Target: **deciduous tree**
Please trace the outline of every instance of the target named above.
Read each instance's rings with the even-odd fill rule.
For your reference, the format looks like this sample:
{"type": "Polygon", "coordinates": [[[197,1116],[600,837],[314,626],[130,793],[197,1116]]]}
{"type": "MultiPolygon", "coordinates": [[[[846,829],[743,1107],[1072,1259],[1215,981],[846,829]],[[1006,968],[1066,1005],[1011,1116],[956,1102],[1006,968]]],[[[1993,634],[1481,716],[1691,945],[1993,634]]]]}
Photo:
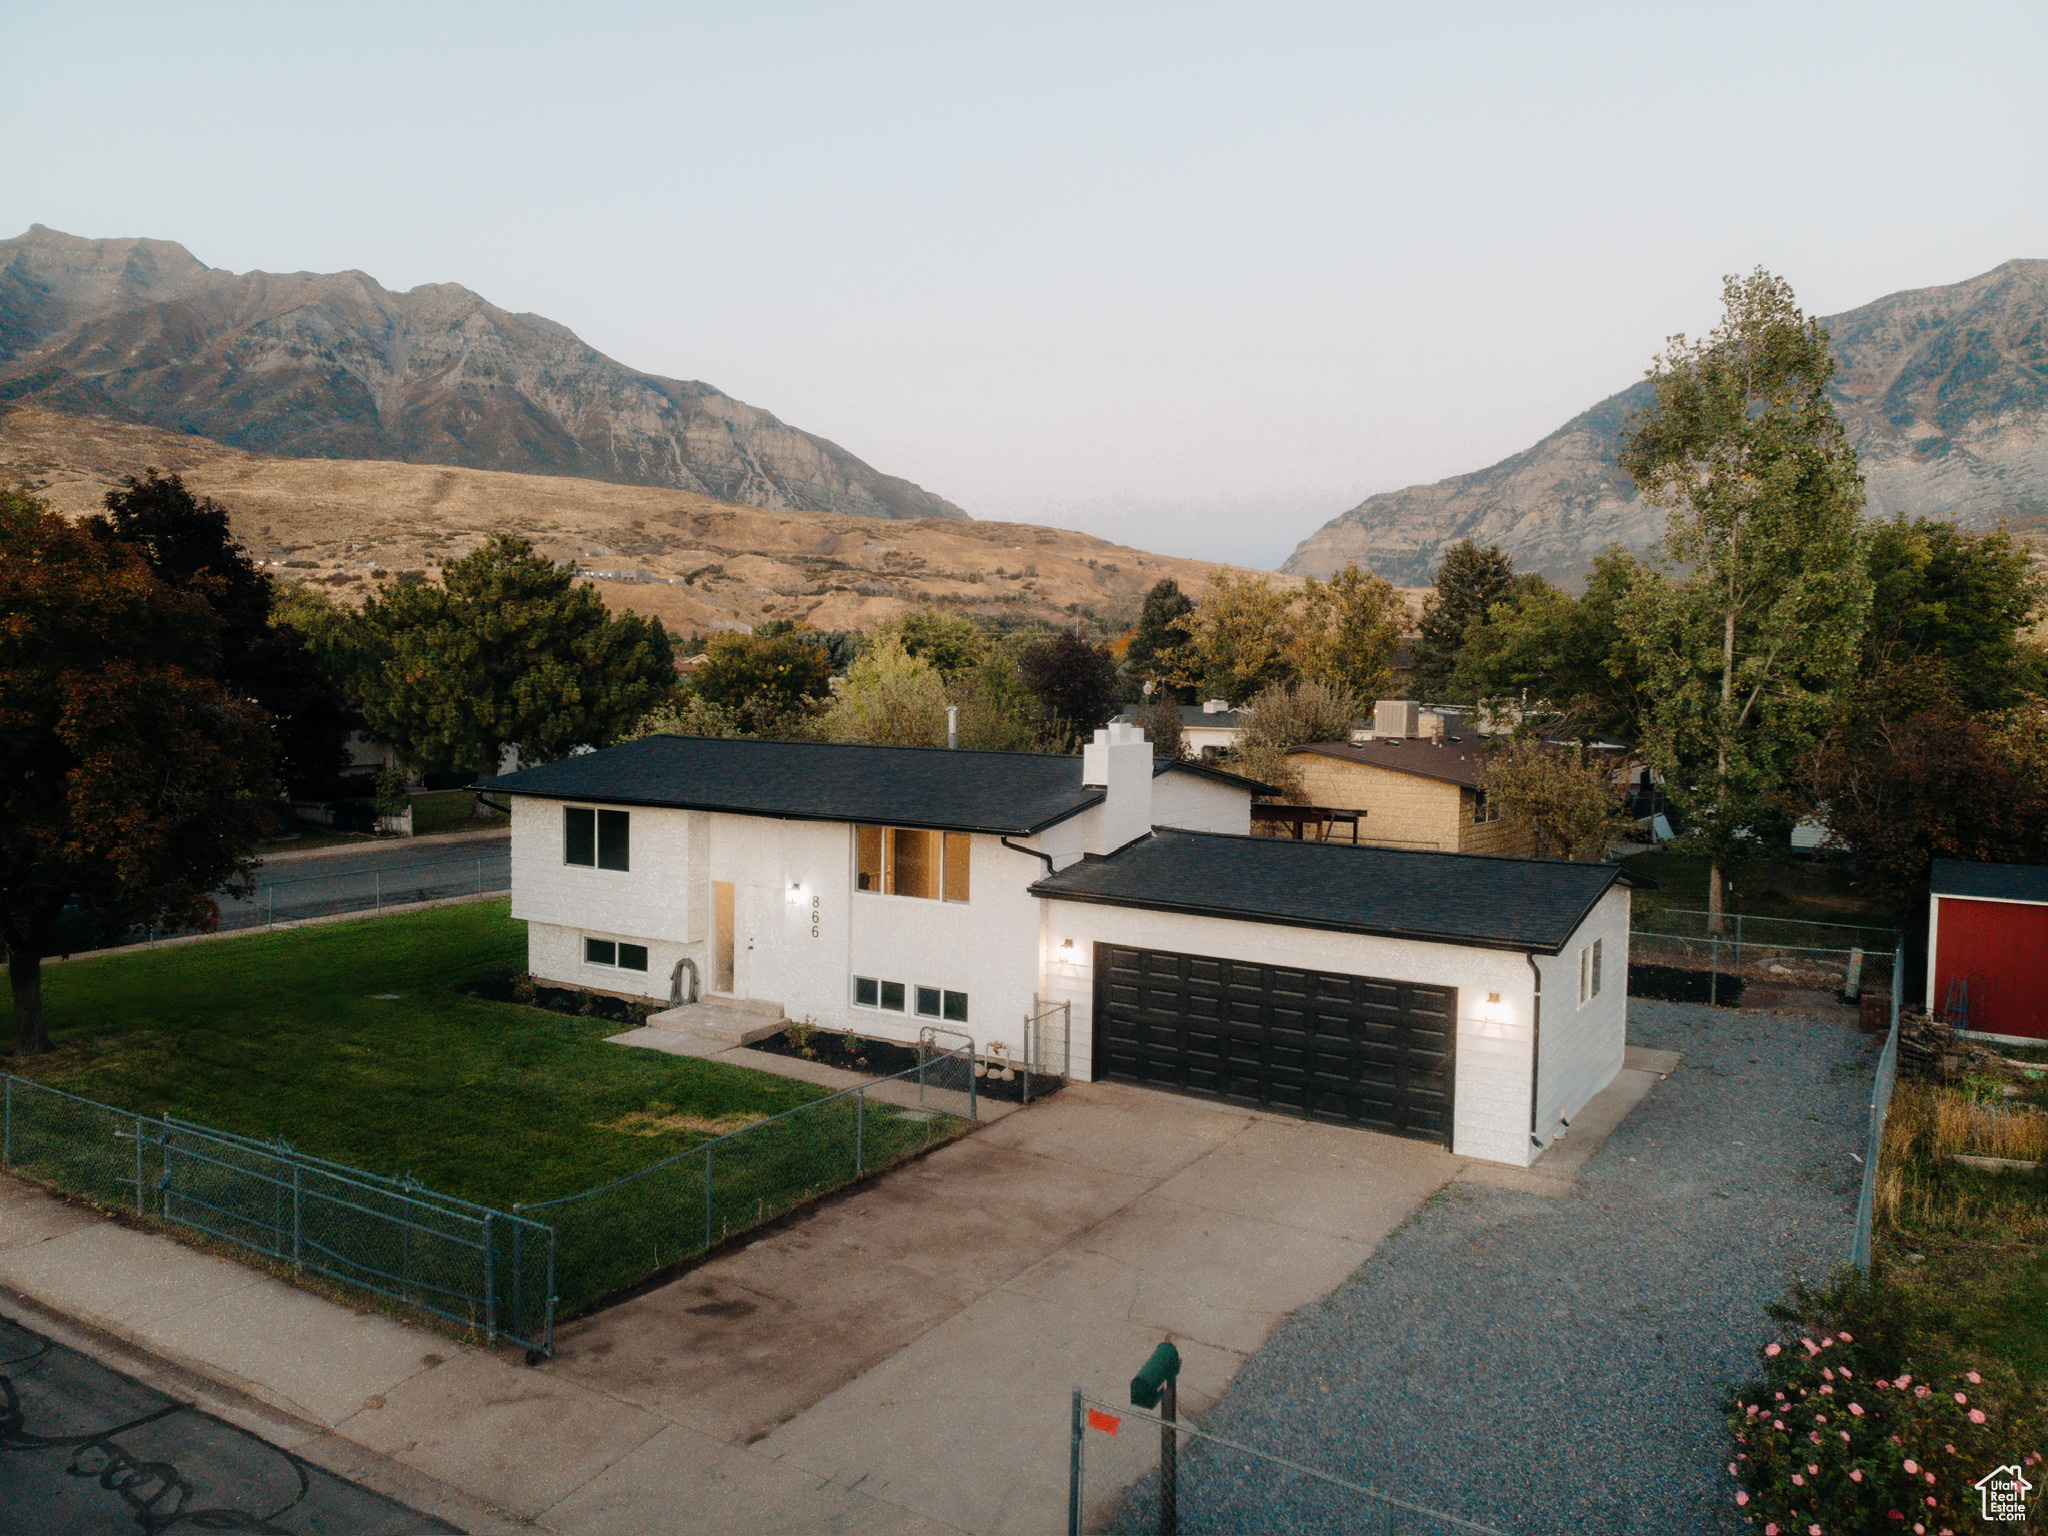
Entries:
{"type": "Polygon", "coordinates": [[[342,744],[353,722],[345,696],[323,672],[296,630],[277,622],[278,587],[232,535],[228,510],[215,500],[193,494],[176,473],[165,478],[152,468],[141,478],[129,476],[105,497],[106,513],[86,525],[95,536],[133,548],[161,581],[204,599],[218,617],[218,677],[232,694],[254,700],[269,716],[278,745],[280,774],[289,782],[338,773],[347,760],[342,744]]]}
{"type": "Polygon", "coordinates": [[[1169,681],[1197,689],[1204,697],[1219,697],[1240,705],[1264,688],[1287,679],[1293,674],[1297,640],[1295,593],[1275,587],[1264,574],[1236,573],[1220,568],[1213,573],[1208,592],[1195,610],[1170,621],[1170,625],[1189,638],[1169,681]]]}
{"type": "Polygon", "coordinates": [[[988,651],[987,639],[971,619],[961,614],[929,608],[906,613],[877,626],[873,638],[895,637],[907,654],[927,660],[945,682],[951,682],[977,667],[988,651]]]}
{"type": "Polygon", "coordinates": [[[135,550],[76,528],[32,498],[0,492],[0,939],[6,945],[19,1050],[31,1054],[50,1046],[40,986],[44,958],[148,923],[207,929],[218,919],[215,892],[235,885],[254,866],[250,854],[269,819],[274,744],[264,713],[217,683],[220,619],[201,597],[161,582],[135,550]]]}
{"type": "Polygon", "coordinates": [[[729,713],[739,732],[783,734],[790,724],[806,715],[815,702],[829,695],[829,665],[825,651],[790,632],[771,637],[731,633],[714,636],[707,644],[706,658],[689,682],[692,692],[729,713]]]}
{"type": "Polygon", "coordinates": [[[1626,837],[1632,829],[1607,763],[1589,753],[1550,746],[1530,736],[1520,736],[1494,746],[1481,767],[1481,784],[1491,806],[1498,809],[1504,820],[1529,835],[1533,856],[1588,860],[1602,859],[1609,845],[1626,837]]]}
{"type": "Polygon", "coordinates": [[[367,684],[362,706],[371,725],[395,741],[409,761],[423,768],[496,774],[504,746],[530,759],[557,759],[580,745],[602,746],[616,739],[669,694],[675,683],[672,648],[658,620],[609,615],[596,591],[516,537],[495,534],[479,551],[443,567],[443,585],[397,589],[366,605],[362,619],[384,653],[367,684]]]}
{"type": "Polygon", "coordinates": [[[885,637],[868,648],[849,670],[842,690],[819,719],[819,729],[829,740],[895,746],[935,747],[945,745],[947,693],[936,668],[923,658],[910,655],[895,636],[885,637]]]}
{"type": "Polygon", "coordinates": [[[1786,282],[1761,270],[1726,282],[1724,320],[1702,343],[1676,336],[1650,372],[1657,405],[1629,431],[1619,459],[1649,502],[1671,511],[1665,550],[1682,574],[1634,583],[1623,621],[1645,662],[1652,704],[1643,745],[1687,819],[1686,844],[1710,858],[1709,922],[1718,928],[1724,899],[1723,865],[1745,832],[1772,814],[1854,678],[1871,597],[1861,532],[1862,479],[1827,392],[1833,369],[1824,328],[1801,313],[1786,282]]]}
{"type": "Polygon", "coordinates": [[[1389,685],[1398,644],[1409,618],[1404,596],[1384,578],[1352,563],[1337,572],[1325,583],[1309,577],[1299,598],[1301,616],[1297,636],[1296,666],[1302,677],[1345,688],[1368,699],[1378,697],[1389,685]]]}

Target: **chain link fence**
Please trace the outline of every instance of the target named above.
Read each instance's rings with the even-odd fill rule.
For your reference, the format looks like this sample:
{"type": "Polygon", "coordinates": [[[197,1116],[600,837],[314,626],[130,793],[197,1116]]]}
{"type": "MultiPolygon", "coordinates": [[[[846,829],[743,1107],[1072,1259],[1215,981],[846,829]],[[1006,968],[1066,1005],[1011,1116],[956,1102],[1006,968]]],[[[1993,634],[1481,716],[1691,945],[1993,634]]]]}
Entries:
{"type": "Polygon", "coordinates": [[[514,1208],[524,1218],[548,1222],[557,1236],[562,1314],[570,1315],[650,1275],[706,1253],[731,1236],[758,1226],[818,1196],[888,1167],[957,1134],[963,1123],[979,1118],[972,1040],[951,1049],[935,1043],[920,1046],[918,1064],[899,1073],[844,1090],[702,1143],[625,1177],[583,1192],[514,1208]]]}
{"type": "Polygon", "coordinates": [[[1881,1028],[1885,999],[1894,992],[1902,940],[1896,930],[1877,927],[1723,914],[1718,930],[1710,913],[1668,908],[1639,912],[1630,935],[1630,994],[1735,1007],[1751,985],[1775,985],[1830,993],[1877,1010],[1868,1022],[1881,1028]]]}
{"type": "Polygon", "coordinates": [[[1072,1079],[1072,1010],[1070,1001],[1048,1002],[1041,998],[1034,998],[1034,1011],[1024,1018],[1022,1026],[1022,1057],[1020,1065],[1023,1102],[1028,1106],[1034,1097],[1062,1086],[1072,1079]]]}
{"type": "Polygon", "coordinates": [[[170,1117],[148,1118],[10,1075],[0,1078],[0,1166],[161,1224],[260,1255],[296,1276],[310,1274],[439,1316],[486,1336],[522,1344],[537,1357],[552,1352],[556,1260],[554,1234],[540,1222],[310,1156],[281,1141],[266,1143],[170,1117]]]}
{"type": "Polygon", "coordinates": [[[434,859],[362,868],[317,869],[308,873],[280,876],[261,875],[256,889],[249,897],[221,900],[218,931],[233,931],[350,912],[378,912],[384,908],[452,898],[507,892],[510,882],[509,845],[485,851],[445,855],[434,859]]]}
{"type": "Polygon", "coordinates": [[[1886,1127],[1897,1075],[1900,1041],[1900,1016],[1895,996],[1886,1042],[1879,1059],[1869,1107],[1867,1144],[1857,1207],[1851,1262],[1858,1268],[1867,1272],[1871,1262],[1875,1206],[1886,1127]]]}
{"type": "MultiPolygon", "coordinates": [[[[1248,1531],[1320,1536],[1350,1532],[1360,1536],[1506,1536],[1498,1528],[1445,1513],[1328,1472],[1133,1407],[1102,1402],[1075,1391],[1071,1409],[1068,1532],[1078,1536],[1088,1529],[1087,1448],[1091,1436],[1134,1434],[1157,1438],[1164,1462],[1166,1433],[1175,1435],[1173,1527],[1178,1536],[1231,1536],[1248,1531]]],[[[1168,1527],[1161,1519],[1162,1475],[1155,1469],[1127,1488],[1105,1528],[1122,1536],[1149,1536],[1168,1527]]]]}

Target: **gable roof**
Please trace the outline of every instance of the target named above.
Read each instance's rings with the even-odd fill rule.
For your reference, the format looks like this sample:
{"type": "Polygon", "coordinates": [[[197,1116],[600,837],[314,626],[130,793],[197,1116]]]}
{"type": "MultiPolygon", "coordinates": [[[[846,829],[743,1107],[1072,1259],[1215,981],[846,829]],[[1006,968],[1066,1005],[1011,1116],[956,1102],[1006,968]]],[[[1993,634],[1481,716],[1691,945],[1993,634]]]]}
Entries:
{"type": "Polygon", "coordinates": [[[1035,882],[1031,893],[1051,898],[1451,944],[1559,954],[1592,908],[1617,883],[1637,887],[1655,884],[1614,865],[1388,849],[1158,828],[1104,859],[1079,862],[1035,882]]]}
{"type": "Polygon", "coordinates": [[[1457,739],[1446,738],[1441,746],[1427,738],[1377,738],[1360,743],[1311,743],[1287,749],[1290,754],[1307,753],[1368,766],[1417,775],[1472,788],[1479,788],[1485,745],[1492,738],[1476,734],[1457,739]]]}
{"type": "MultiPolygon", "coordinates": [[[[656,807],[711,810],[788,819],[842,821],[1009,835],[1030,835],[1103,801],[1105,791],[1081,784],[1081,756],[769,740],[652,736],[482,781],[471,788],[514,795],[656,807]]],[[[1277,793],[1266,786],[1201,765],[1155,758],[1155,773],[1185,771],[1259,793],[1277,793]]]]}
{"type": "Polygon", "coordinates": [[[1934,860],[1931,869],[1930,889],[1933,895],[1973,897],[1985,899],[2048,903],[2048,866],[1951,860],[1934,860]]]}
{"type": "MultiPolygon", "coordinates": [[[[1184,728],[1241,729],[1246,723],[1250,711],[1239,710],[1207,711],[1200,705],[1177,705],[1176,708],[1184,728]]],[[[1133,705],[1125,708],[1116,718],[1129,723],[1143,724],[1152,711],[1141,706],[1133,705]]]]}

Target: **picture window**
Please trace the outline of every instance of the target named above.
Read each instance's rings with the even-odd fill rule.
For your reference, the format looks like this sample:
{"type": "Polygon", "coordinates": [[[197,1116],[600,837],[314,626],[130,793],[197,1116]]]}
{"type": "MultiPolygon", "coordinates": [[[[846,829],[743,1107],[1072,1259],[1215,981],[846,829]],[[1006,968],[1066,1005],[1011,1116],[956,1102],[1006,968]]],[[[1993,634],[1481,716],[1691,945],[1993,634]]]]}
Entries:
{"type": "Polygon", "coordinates": [[[856,828],[857,888],[862,892],[964,903],[969,900],[971,880],[971,838],[966,834],[898,827],[862,826],[856,828]]]}

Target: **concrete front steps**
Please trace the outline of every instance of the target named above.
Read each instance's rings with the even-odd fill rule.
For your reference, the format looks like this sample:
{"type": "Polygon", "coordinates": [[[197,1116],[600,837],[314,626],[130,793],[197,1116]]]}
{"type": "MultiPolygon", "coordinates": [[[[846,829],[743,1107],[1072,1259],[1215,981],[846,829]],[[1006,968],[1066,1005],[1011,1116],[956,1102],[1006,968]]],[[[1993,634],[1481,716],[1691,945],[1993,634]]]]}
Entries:
{"type": "Polygon", "coordinates": [[[710,1056],[748,1045],[779,1032],[789,1022],[780,1003],[748,999],[708,997],[695,1003],[682,1005],[648,1017],[645,1027],[675,1038],[661,1046],[674,1054],[710,1056]]]}

